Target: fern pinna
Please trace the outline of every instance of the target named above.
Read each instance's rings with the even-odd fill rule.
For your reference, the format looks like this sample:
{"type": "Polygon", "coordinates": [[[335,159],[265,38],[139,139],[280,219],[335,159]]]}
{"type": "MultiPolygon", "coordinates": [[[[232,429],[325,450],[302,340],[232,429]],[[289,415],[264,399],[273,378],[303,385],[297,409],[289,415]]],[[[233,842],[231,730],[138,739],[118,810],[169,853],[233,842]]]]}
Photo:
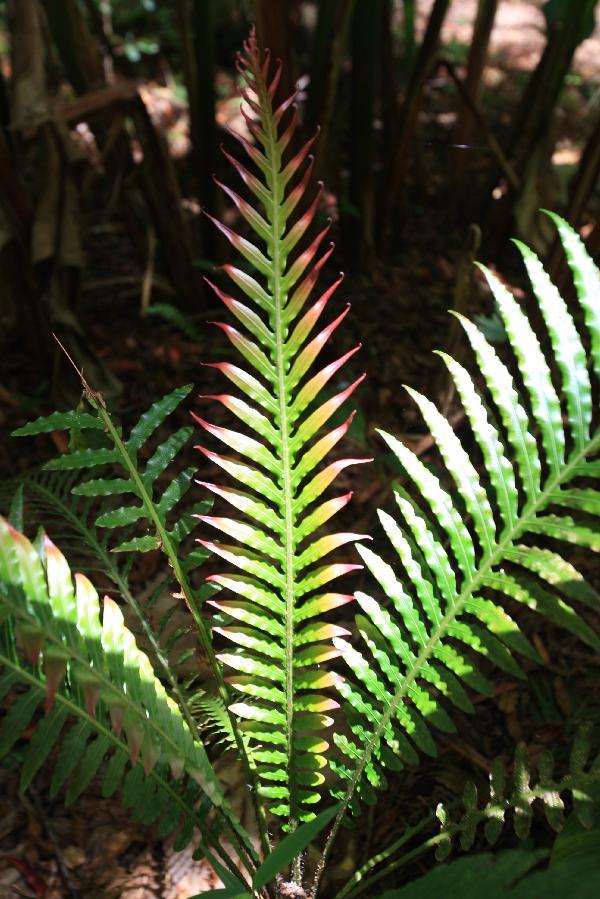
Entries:
{"type": "Polygon", "coordinates": [[[203,521],[237,542],[235,546],[202,539],[203,545],[242,571],[211,576],[228,593],[211,601],[223,618],[215,629],[236,647],[218,656],[232,672],[226,680],[243,697],[233,705],[259,777],[259,791],[274,814],[288,818],[293,830],[297,822],[314,816],[311,806],[318,802],[328,744],[322,734],[333,722],[326,713],[339,705],[324,689],[334,686],[334,677],[317,666],[340,653],[329,641],[348,632],[322,618],[323,614],[349,600],[350,595],[321,591],[325,585],[359,566],[346,562],[313,566],[335,549],[360,537],[354,533],[338,533],[314,539],[314,532],[349,501],[351,493],[314,505],[341,470],[362,459],[340,459],[315,472],[317,465],[345,434],[351,419],[320,437],[320,430],[354,390],[362,378],[317,406],[318,394],[358,347],[311,375],[309,371],[326,342],[347,313],[347,309],[311,339],[312,333],[339,281],[329,287],[305,313],[304,308],[331,249],[316,257],[329,226],[324,227],[303,251],[294,253],[316,214],[320,193],[294,223],[293,216],[309,185],[312,163],[309,153],[314,137],[292,156],[289,150],[299,120],[295,109],[284,126],[294,95],[274,110],[272,102],[280,76],[281,65],[269,80],[269,53],[262,61],[253,32],[236,64],[248,86],[240,91],[249,109],[243,113],[256,144],[237,137],[258,174],[253,174],[230,154],[225,154],[262,209],[262,213],[228,188],[221,185],[264,246],[264,251],[217,221],[212,220],[255,271],[257,278],[230,264],[222,269],[254,305],[253,309],[212,285],[217,295],[245,329],[245,334],[228,324],[217,323],[248,364],[250,371],[228,362],[214,364],[251,402],[225,393],[215,397],[255,433],[255,437],[197,419],[202,427],[245,460],[241,461],[199,447],[206,456],[247,489],[240,491],[206,482],[205,486],[250,519],[200,516],[203,521]]]}
{"type": "Polygon", "coordinates": [[[357,808],[356,792],[369,802],[385,782],[383,768],[417,760],[417,751],[435,754],[434,730],[451,731],[454,727],[446,706],[474,711],[464,685],[489,694],[489,685],[477,667],[476,653],[516,677],[525,677],[515,655],[540,661],[538,654],[508,611],[522,605],[577,636],[597,652],[600,639],[584,618],[586,607],[599,611],[600,597],[560,551],[560,541],[600,551],[600,493],[588,485],[600,476],[600,428],[592,416],[592,397],[600,375],[600,277],[578,235],[559,217],[552,214],[572,270],[590,349],[588,358],[570,311],[535,254],[517,240],[548,334],[537,336],[521,308],[496,276],[482,265],[521,375],[522,387],[478,328],[459,315],[480,368],[486,399],[463,366],[443,353],[486,472],[486,480],[452,428],[429,400],[411,389],[453,482],[453,492],[407,447],[391,435],[380,432],[416,489],[419,501],[398,486],[395,496],[403,521],[402,528],[387,511],[378,514],[402,572],[362,545],[358,552],[387,598],[386,602],[359,591],[356,624],[365,646],[362,650],[339,636],[333,639],[353,675],[340,683],[353,733],[335,737],[345,762],[331,764],[347,785],[333,790],[343,805],[329,840],[329,846],[346,807],[357,808]],[[552,368],[541,347],[547,340],[557,369],[552,368]]]}

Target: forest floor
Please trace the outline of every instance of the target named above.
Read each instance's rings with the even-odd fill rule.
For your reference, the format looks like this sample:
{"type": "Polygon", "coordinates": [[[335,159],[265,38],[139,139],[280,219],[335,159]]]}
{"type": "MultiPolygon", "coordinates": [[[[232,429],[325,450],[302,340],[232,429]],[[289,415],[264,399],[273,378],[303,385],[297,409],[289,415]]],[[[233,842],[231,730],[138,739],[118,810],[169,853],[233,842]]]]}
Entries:
{"type": "MultiPolygon", "coordinates": [[[[395,470],[374,432],[376,426],[391,430],[426,458],[432,444],[400,386],[405,382],[437,398],[463,437],[461,414],[433,348],[456,351],[457,334],[448,324],[446,309],[458,306],[469,315],[490,314],[490,300],[477,280],[469,276],[469,295],[456,293],[457,271],[467,257],[464,247],[467,234],[448,237],[432,215],[455,158],[434,145],[424,151],[437,157],[419,232],[405,245],[401,259],[391,264],[374,263],[366,276],[348,277],[338,293],[340,303],[348,298],[354,305],[333,350],[342,352],[360,341],[364,347],[359,360],[346,375],[348,380],[366,369],[369,383],[356,394],[358,413],[348,437],[354,454],[375,455],[375,466],[360,466],[342,479],[341,489],[354,490],[351,531],[372,530],[375,509],[389,502],[395,470]]],[[[48,800],[49,778],[41,773],[25,796],[18,791],[18,778],[10,767],[0,767],[0,899],[18,896],[77,899],[184,899],[218,884],[209,867],[155,839],[150,829],[132,823],[117,801],[103,799],[96,784],[73,807],[64,808],[61,797],[48,800]]],[[[466,716],[457,716],[457,734],[441,739],[439,756],[394,779],[384,806],[367,813],[340,845],[331,870],[332,881],[344,876],[371,851],[391,841],[401,828],[447,797],[459,794],[466,779],[475,779],[484,790],[492,759],[501,753],[510,758],[517,741],[524,740],[534,758],[564,735],[566,721],[576,721],[586,703],[600,705],[599,672],[575,643],[546,626],[534,630],[533,643],[548,664],[543,671],[532,667],[526,684],[505,675],[496,680],[493,699],[478,698],[476,728],[466,716]]],[[[94,205],[85,211],[87,264],[80,313],[89,343],[121,387],[112,401],[126,429],[152,401],[180,384],[194,382],[202,394],[217,393],[217,376],[200,362],[217,360],[225,350],[204,323],[217,315],[216,301],[210,301],[193,325],[200,335],[193,339],[159,316],[139,315],[143,276],[123,240],[123,224],[114,214],[100,222],[94,205]]],[[[492,62],[486,73],[487,91],[496,94],[497,110],[523,85],[519,73],[533,68],[544,44],[541,5],[524,0],[502,2],[491,44],[492,62]]],[[[6,354],[0,397],[2,426],[7,432],[50,409],[47,383],[41,384],[34,363],[16,346],[6,354]]],[[[576,54],[576,72],[596,87],[591,100],[582,96],[577,79],[572,80],[561,107],[557,163],[568,168],[575,163],[583,104],[600,102],[600,30],[576,54]]],[[[65,435],[59,433],[26,441],[4,441],[0,449],[0,472],[9,477],[24,473],[65,447],[65,435]]],[[[173,153],[183,155],[187,145],[185,109],[161,88],[149,86],[148,99],[156,118],[169,127],[173,153]]],[[[443,35],[446,48],[468,42],[476,0],[463,0],[454,4],[443,35]]],[[[232,800],[245,820],[249,814],[247,792],[235,763],[225,757],[218,763],[232,800]]],[[[159,554],[147,558],[136,572],[141,591],[154,581],[161,562],[159,554]]],[[[211,480],[209,464],[191,447],[184,462],[197,466],[200,479],[211,480]]],[[[447,99],[432,87],[430,118],[447,115],[447,99]]],[[[221,125],[235,116],[235,108],[225,100],[218,109],[221,125]]],[[[175,416],[176,424],[188,423],[186,411],[175,416]]],[[[193,393],[192,408],[200,412],[201,402],[193,393]]],[[[174,627],[183,621],[183,613],[174,619],[174,627]]],[[[524,284],[515,274],[517,291],[524,284]]]]}

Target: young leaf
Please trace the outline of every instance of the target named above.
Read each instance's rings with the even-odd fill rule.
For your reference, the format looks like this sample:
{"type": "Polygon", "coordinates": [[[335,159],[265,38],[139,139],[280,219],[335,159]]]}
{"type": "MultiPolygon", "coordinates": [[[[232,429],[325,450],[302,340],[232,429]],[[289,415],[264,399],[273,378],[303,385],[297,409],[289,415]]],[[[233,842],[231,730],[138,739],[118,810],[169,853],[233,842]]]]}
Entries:
{"type": "Polygon", "coordinates": [[[314,194],[302,216],[292,216],[310,181],[309,141],[293,156],[284,151],[297,126],[297,115],[288,113],[294,97],[275,110],[272,99],[280,70],[270,71],[270,55],[261,57],[253,30],[237,63],[244,80],[241,96],[254,115],[246,120],[258,144],[238,139],[249,158],[249,168],[225,154],[252,195],[249,201],[224,188],[254,233],[252,241],[211,219],[253,271],[226,263],[221,270],[244,296],[243,302],[210,282],[216,295],[240,326],[216,323],[247,364],[246,369],[227,362],[212,364],[231,380],[241,395],[220,394],[206,399],[216,399],[246,425],[245,432],[211,424],[204,417],[193,416],[210,437],[224,444],[232,455],[222,455],[204,447],[198,448],[240,486],[240,490],[209,483],[204,485],[231,505],[240,517],[201,516],[201,522],[226,534],[227,544],[201,538],[199,543],[243,573],[210,575],[228,593],[210,604],[222,614],[215,632],[235,644],[234,652],[220,652],[218,658],[232,673],[226,680],[244,698],[229,707],[240,718],[250,755],[261,759],[256,768],[258,791],[272,813],[287,818],[295,833],[299,821],[313,819],[324,777],[311,772],[327,758],[305,742],[307,734],[330,727],[333,719],[322,713],[338,705],[328,693],[333,680],[321,676],[319,692],[311,690],[319,664],[338,655],[330,640],[347,632],[321,619],[303,628],[304,618],[324,614],[348,599],[328,601],[314,591],[358,567],[350,563],[315,566],[323,556],[363,536],[352,532],[315,537],[315,530],[346,503],[336,501],[303,514],[346,466],[365,460],[340,460],[318,473],[316,468],[346,431],[351,421],[324,434],[325,424],[363,378],[331,397],[324,397],[324,387],[356,350],[351,351],[312,376],[310,369],[326,342],[347,314],[347,307],[311,339],[311,335],[341,279],[329,288],[300,316],[330,250],[319,257],[319,247],[328,229],[321,230],[307,246],[300,243],[318,208],[320,191],[314,194]],[[282,748],[278,755],[264,749],[263,740],[282,748]]]}

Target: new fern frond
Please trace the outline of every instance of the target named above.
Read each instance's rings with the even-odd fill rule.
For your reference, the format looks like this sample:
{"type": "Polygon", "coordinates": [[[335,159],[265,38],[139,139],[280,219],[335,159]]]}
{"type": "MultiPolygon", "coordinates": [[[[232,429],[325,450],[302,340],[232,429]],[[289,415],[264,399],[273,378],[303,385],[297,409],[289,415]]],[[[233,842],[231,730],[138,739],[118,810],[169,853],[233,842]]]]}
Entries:
{"type": "Polygon", "coordinates": [[[232,672],[226,679],[242,698],[231,707],[240,720],[260,779],[259,794],[268,800],[271,813],[287,818],[293,831],[298,821],[315,817],[311,807],[319,801],[328,744],[322,734],[334,721],[326,713],[339,705],[326,690],[334,685],[334,675],[318,666],[339,654],[330,639],[348,633],[321,616],[352,598],[345,594],[321,591],[326,584],[358,567],[354,563],[314,565],[335,549],[362,536],[341,532],[315,539],[315,531],[349,501],[351,493],[314,505],[339,472],[362,459],[339,459],[316,473],[316,467],[345,434],[351,420],[321,436],[322,429],[363,378],[318,406],[318,394],[358,347],[311,375],[310,369],[330,336],[346,315],[347,309],[315,336],[311,335],[339,281],[303,310],[331,249],[317,259],[318,250],[330,227],[326,225],[300,253],[296,249],[316,214],[320,191],[296,221],[292,214],[305,195],[313,162],[309,156],[312,138],[292,156],[290,150],[298,119],[295,109],[284,126],[294,95],[274,110],[272,102],[282,67],[269,80],[269,54],[261,61],[253,32],[237,62],[247,86],[240,92],[250,111],[243,112],[256,144],[237,136],[257,174],[226,153],[237,173],[263,209],[259,210],[222,184],[264,249],[212,219],[256,275],[229,264],[222,269],[253,304],[253,308],[211,286],[243,328],[243,332],[226,323],[216,323],[247,362],[248,370],[228,362],[214,364],[246,397],[224,394],[214,397],[245,424],[254,436],[197,419],[200,425],[243,459],[223,456],[200,446],[205,455],[243,485],[243,491],[205,482],[206,487],[245,515],[245,519],[201,516],[201,520],[235,542],[231,545],[204,539],[201,544],[243,572],[216,574],[211,579],[230,593],[210,601],[224,620],[214,629],[236,647],[218,656],[232,672]]]}
{"type": "MultiPolygon", "coordinates": [[[[361,610],[355,621],[366,649],[362,650],[338,636],[333,641],[353,674],[339,686],[347,703],[352,737],[340,734],[335,740],[345,759],[334,767],[348,785],[333,791],[344,807],[356,807],[356,792],[371,802],[374,789],[385,785],[383,770],[395,756],[396,765],[416,761],[418,751],[435,754],[435,730],[453,730],[447,706],[472,711],[464,685],[487,689],[475,667],[472,651],[515,676],[524,676],[514,654],[536,659],[538,655],[507,610],[523,605],[577,636],[597,652],[600,640],[581,614],[586,605],[600,610],[598,596],[560,552],[560,541],[600,550],[600,492],[580,479],[597,476],[600,430],[592,418],[592,383],[600,374],[600,277],[578,236],[560,217],[553,215],[571,267],[591,347],[588,358],[569,309],[533,252],[518,242],[544,321],[559,376],[554,375],[538,337],[515,300],[492,272],[482,267],[495,298],[525,387],[521,387],[479,330],[460,315],[492,402],[486,402],[465,369],[443,353],[485,465],[486,482],[454,431],[428,399],[410,390],[435,440],[454,486],[452,494],[423,462],[395,437],[380,432],[422,498],[418,503],[401,490],[395,495],[404,527],[385,511],[378,514],[403,573],[362,545],[358,551],[387,598],[383,601],[361,592],[355,596],[361,610]],[[564,406],[556,387],[560,377],[564,406]]],[[[330,846],[342,813],[329,837],[330,846]]]]}

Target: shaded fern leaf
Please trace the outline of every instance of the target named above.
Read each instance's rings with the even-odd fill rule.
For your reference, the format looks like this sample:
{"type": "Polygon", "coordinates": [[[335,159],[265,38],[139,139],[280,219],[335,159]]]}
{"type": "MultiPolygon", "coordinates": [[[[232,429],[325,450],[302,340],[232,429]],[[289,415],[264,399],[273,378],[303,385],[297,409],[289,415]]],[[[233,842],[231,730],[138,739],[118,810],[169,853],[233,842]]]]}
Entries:
{"type": "Polygon", "coordinates": [[[351,738],[335,738],[345,762],[336,768],[343,782],[332,794],[356,810],[356,790],[367,802],[385,782],[383,750],[404,762],[414,762],[417,752],[435,754],[435,731],[452,731],[451,708],[472,711],[465,686],[472,687],[478,656],[514,676],[524,677],[518,658],[540,659],[513,616],[523,606],[577,637],[598,652],[600,638],[583,616],[586,608],[600,609],[599,596],[564,556],[565,543],[600,550],[600,491],[580,485],[579,478],[598,465],[600,430],[592,418],[592,381],[600,371],[600,277],[577,235],[561,218],[553,216],[572,268],[591,345],[589,359],[568,308],[533,252],[519,244],[549,337],[553,358],[549,361],[542,350],[543,336],[536,335],[523,311],[495,275],[481,266],[493,294],[521,375],[519,383],[476,326],[459,316],[477,360],[484,387],[494,403],[487,402],[464,367],[443,353],[485,467],[485,478],[447,421],[425,396],[410,390],[431,432],[452,482],[451,490],[398,439],[380,431],[421,498],[417,504],[401,489],[395,494],[402,525],[386,512],[378,513],[398,565],[391,565],[364,546],[357,547],[386,600],[358,592],[360,647],[338,637],[333,641],[353,675],[338,686],[350,710],[351,738]]]}
{"type": "MultiPolygon", "coordinates": [[[[121,576],[126,577],[129,567],[133,561],[133,557],[119,557],[110,553],[110,532],[99,529],[95,524],[97,513],[95,499],[88,497],[78,497],[73,491],[81,480],[81,472],[68,470],[58,472],[41,469],[30,473],[18,483],[22,489],[25,511],[24,519],[27,529],[43,527],[76,565],[78,569],[90,576],[101,571],[117,587],[121,576]]],[[[13,481],[1,484],[0,507],[6,508],[8,504],[6,497],[12,495],[16,485],[13,481]]]]}
{"type": "Polygon", "coordinates": [[[472,848],[479,827],[483,826],[486,840],[491,844],[496,843],[504,827],[507,813],[512,813],[512,822],[517,837],[522,840],[528,836],[533,816],[534,802],[543,808],[548,825],[558,833],[565,823],[564,798],[569,797],[575,814],[583,826],[591,827],[594,816],[594,790],[600,782],[600,753],[591,759],[590,727],[584,725],[577,733],[571,752],[568,771],[561,776],[554,775],[554,757],[550,751],[543,752],[537,762],[537,777],[532,774],[526,746],[520,743],[516,750],[510,778],[502,759],[497,759],[491,767],[489,795],[485,804],[480,804],[476,785],[470,782],[465,787],[463,795],[463,812],[458,816],[441,803],[437,806],[436,814],[441,826],[442,841],[438,845],[435,856],[440,860],[447,858],[456,839],[462,850],[472,848]]]}
{"type": "Polygon", "coordinates": [[[200,731],[206,739],[213,741],[214,745],[236,750],[235,735],[232,730],[231,721],[221,697],[208,695],[201,690],[192,700],[191,705],[200,731]]]}
{"type": "MultiPolygon", "coordinates": [[[[183,470],[170,479],[166,487],[158,487],[158,482],[191,437],[192,427],[181,427],[156,447],[143,466],[139,460],[140,452],[162,424],[191,392],[192,384],[178,388],[155,402],[133,427],[127,440],[110,440],[110,433],[104,440],[113,445],[81,448],[80,441],[73,441],[77,446],[46,464],[46,468],[56,471],[92,475],[85,480],[73,478],[71,493],[99,504],[92,507],[96,512],[95,525],[112,533],[111,550],[115,552],[147,552],[161,547],[161,540],[156,531],[156,518],[164,525],[178,512],[176,523],[165,530],[177,551],[184,538],[189,535],[195,523],[194,515],[207,511],[206,504],[200,503],[186,509],[184,514],[179,513],[179,504],[185,497],[192,483],[193,469],[183,470]],[[106,475],[106,466],[118,466],[121,473],[106,475]]],[[[101,414],[75,412],[55,413],[37,419],[13,432],[13,436],[24,437],[64,428],[81,433],[87,430],[104,430],[105,424],[101,414]]],[[[205,555],[196,550],[185,562],[186,571],[199,564],[205,555]]]]}
{"type": "Polygon", "coordinates": [[[251,168],[225,153],[252,197],[251,203],[221,184],[256,237],[256,244],[212,219],[244,261],[241,266],[226,264],[222,269],[244,298],[243,303],[212,284],[217,296],[236,320],[236,325],[216,323],[244,360],[243,367],[227,362],[213,364],[237,389],[237,395],[225,393],[207,399],[217,400],[244,424],[244,432],[196,419],[208,435],[224,444],[234,455],[223,455],[201,446],[201,451],[242,487],[235,489],[207,482],[203,485],[244,517],[200,516],[225,541],[201,540],[203,545],[239,571],[215,574],[211,579],[227,592],[210,604],[220,612],[216,632],[234,645],[217,656],[230,673],[226,680],[241,699],[231,705],[253,758],[257,760],[258,790],[272,813],[289,819],[292,830],[299,820],[311,819],[323,785],[328,743],[323,736],[334,720],[328,713],[339,705],[328,691],[334,684],[334,675],[319,666],[338,655],[330,640],[348,632],[326,620],[326,613],[352,599],[346,594],[330,591],[327,584],[360,566],[347,563],[321,563],[333,550],[362,537],[348,532],[319,537],[314,532],[349,501],[351,493],[317,502],[339,473],[363,459],[340,459],[319,470],[320,463],[347,432],[351,419],[323,434],[325,426],[360,383],[361,378],[327,399],[321,393],[334,375],[357,350],[358,346],[314,373],[310,371],[324,345],[346,315],[347,308],[314,337],[313,332],[341,278],[305,310],[320,271],[333,250],[317,255],[330,226],[323,228],[306,247],[301,241],[318,211],[319,191],[299,218],[293,214],[309,186],[312,164],[310,150],[314,137],[293,155],[289,152],[298,121],[293,96],[276,109],[272,102],[280,76],[280,66],[270,77],[268,52],[261,60],[253,31],[237,63],[245,82],[243,111],[255,144],[237,135],[251,168]]]}
{"type": "Polygon", "coordinates": [[[36,549],[27,538],[0,517],[0,683],[9,688],[21,685],[0,727],[0,756],[7,753],[34,720],[39,707],[43,705],[47,714],[37,724],[21,769],[22,787],[27,787],[56,744],[60,746],[54,765],[51,786],[53,796],[66,786],[66,803],[74,801],[103,767],[105,796],[123,786],[123,800],[137,819],[151,824],[164,812],[161,828],[163,835],[180,829],[188,842],[196,828],[209,826],[206,815],[212,809],[223,824],[243,833],[232,816],[205,750],[158,679],[146,655],[140,651],[115,602],[105,596],[101,621],[98,594],[85,575],[75,574],[74,579],[63,555],[46,536],[36,549]]]}

